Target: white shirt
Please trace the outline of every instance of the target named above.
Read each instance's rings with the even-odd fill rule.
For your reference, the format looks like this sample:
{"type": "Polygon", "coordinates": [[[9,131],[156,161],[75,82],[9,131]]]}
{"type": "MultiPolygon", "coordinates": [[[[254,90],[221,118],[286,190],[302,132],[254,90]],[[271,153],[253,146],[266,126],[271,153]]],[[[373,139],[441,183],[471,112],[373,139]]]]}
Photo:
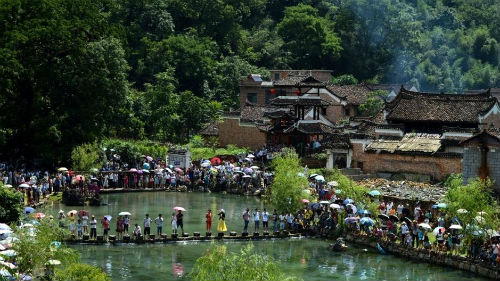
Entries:
{"type": "Polygon", "coordinates": [[[90,223],[91,225],[91,227],[92,229],[96,229],[97,222],[96,219],[92,219],[90,223]]]}
{"type": "Polygon", "coordinates": [[[163,222],[163,218],[161,217],[157,217],[155,220],[156,224],[157,222],[158,227],[162,227],[163,222]]]}
{"type": "Polygon", "coordinates": [[[269,213],[266,211],[267,212],[263,212],[262,215],[262,220],[265,222],[269,221],[268,220],[269,213]]]}
{"type": "Polygon", "coordinates": [[[406,224],[403,224],[401,227],[401,233],[403,234],[407,234],[408,230],[408,228],[406,224]]]}
{"type": "Polygon", "coordinates": [[[151,219],[152,218],[147,217],[149,218],[145,218],[144,221],[144,226],[146,227],[150,227],[151,219]]]}
{"type": "Polygon", "coordinates": [[[256,211],[258,212],[255,212],[253,213],[254,217],[254,221],[259,221],[260,219],[260,212],[256,211]]]}

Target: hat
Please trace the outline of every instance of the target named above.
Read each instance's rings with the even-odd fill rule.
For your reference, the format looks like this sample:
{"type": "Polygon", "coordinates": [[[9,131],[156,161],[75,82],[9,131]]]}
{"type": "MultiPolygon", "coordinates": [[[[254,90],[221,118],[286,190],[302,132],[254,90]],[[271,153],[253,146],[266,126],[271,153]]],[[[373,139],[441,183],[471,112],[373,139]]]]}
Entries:
{"type": "Polygon", "coordinates": [[[402,222],[402,224],[406,224],[406,222],[402,222]]]}
{"type": "Polygon", "coordinates": [[[220,213],[221,212],[225,213],[225,210],[224,209],[220,209],[220,213]]]}
{"type": "Polygon", "coordinates": [[[64,211],[62,210],[60,210],[59,213],[64,213],[64,211]]]}

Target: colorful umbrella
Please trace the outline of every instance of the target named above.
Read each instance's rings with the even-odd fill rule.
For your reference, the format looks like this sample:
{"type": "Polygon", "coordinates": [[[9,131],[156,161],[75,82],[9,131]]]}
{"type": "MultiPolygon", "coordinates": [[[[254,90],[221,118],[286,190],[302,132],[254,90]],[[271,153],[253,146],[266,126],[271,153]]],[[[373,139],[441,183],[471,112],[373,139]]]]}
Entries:
{"type": "Polygon", "coordinates": [[[35,212],[35,209],[31,207],[25,207],[24,209],[24,213],[28,213],[30,214],[35,212]]]}
{"type": "Polygon", "coordinates": [[[210,161],[210,162],[212,166],[216,166],[221,164],[221,159],[218,157],[213,157],[210,161]]]}
{"type": "Polygon", "coordinates": [[[248,174],[251,173],[253,173],[253,169],[247,167],[247,168],[244,169],[244,172],[248,174]]]}
{"type": "Polygon", "coordinates": [[[77,215],[78,211],[76,210],[72,210],[68,212],[67,215],[68,216],[72,215],[70,214],[77,215]]]}
{"type": "Polygon", "coordinates": [[[154,158],[150,156],[146,156],[146,158],[148,161],[152,161],[153,159],[154,158]]]}
{"type": "Polygon", "coordinates": [[[311,202],[307,199],[302,199],[301,202],[304,203],[308,203],[311,202]]]}
{"type": "Polygon", "coordinates": [[[134,173],[138,171],[136,168],[132,168],[128,171],[130,172],[133,172],[134,173]]]}
{"type": "Polygon", "coordinates": [[[362,225],[366,225],[373,226],[375,223],[376,222],[372,219],[368,217],[364,217],[360,219],[361,226],[362,225]]]}
{"type": "Polygon", "coordinates": [[[433,233],[436,237],[441,229],[443,234],[445,232],[445,228],[443,227],[436,227],[433,231],[433,233]]]}
{"type": "Polygon", "coordinates": [[[369,195],[374,196],[379,196],[381,195],[380,191],[376,190],[373,190],[369,192],[369,195]]]}
{"type": "Polygon", "coordinates": [[[142,167],[143,171],[144,169],[149,170],[150,169],[150,165],[147,163],[143,163],[142,167]]]}
{"type": "Polygon", "coordinates": [[[109,221],[111,221],[112,217],[111,215],[105,215],[104,217],[109,221]]]}
{"type": "Polygon", "coordinates": [[[36,218],[40,219],[45,217],[46,215],[43,213],[36,213],[35,216],[36,218]]]}
{"type": "Polygon", "coordinates": [[[82,175],[77,175],[72,179],[76,182],[85,181],[85,177],[82,175]]]}
{"type": "Polygon", "coordinates": [[[177,206],[173,208],[173,210],[178,211],[184,211],[182,212],[186,211],[186,209],[182,207],[178,206],[177,206]]]}
{"type": "Polygon", "coordinates": [[[89,216],[89,212],[85,210],[82,210],[78,211],[78,216],[81,218],[85,216],[89,217],[87,216],[89,216]]]}
{"type": "Polygon", "coordinates": [[[343,202],[345,205],[350,204],[351,204],[355,201],[352,199],[348,198],[343,201],[343,202]]]}

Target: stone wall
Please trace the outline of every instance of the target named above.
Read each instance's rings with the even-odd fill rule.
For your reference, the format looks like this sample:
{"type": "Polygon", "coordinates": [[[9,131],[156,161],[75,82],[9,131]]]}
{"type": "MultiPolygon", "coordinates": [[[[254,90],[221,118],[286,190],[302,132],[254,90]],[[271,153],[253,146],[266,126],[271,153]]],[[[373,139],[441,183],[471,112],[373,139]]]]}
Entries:
{"type": "Polygon", "coordinates": [[[388,172],[391,173],[403,173],[429,175],[434,180],[442,180],[449,174],[462,172],[462,157],[445,157],[416,155],[406,155],[382,153],[362,153],[361,157],[357,159],[356,155],[353,155],[353,161],[362,161],[362,170],[366,173],[388,172]]]}
{"type": "Polygon", "coordinates": [[[471,261],[464,257],[456,256],[442,252],[438,252],[421,249],[415,249],[411,247],[405,247],[390,241],[380,241],[374,237],[355,235],[348,234],[345,240],[354,244],[368,246],[377,250],[377,243],[380,242],[381,247],[387,252],[394,255],[407,259],[414,260],[420,262],[426,262],[435,265],[446,266],[461,270],[468,271],[493,280],[500,280],[500,274],[498,268],[492,268],[484,264],[471,261]]]}
{"type": "Polygon", "coordinates": [[[469,180],[470,179],[478,177],[478,172],[481,161],[481,152],[479,148],[480,147],[476,147],[472,146],[470,147],[465,147],[464,149],[463,160],[463,183],[466,184],[469,180]]]}
{"type": "Polygon", "coordinates": [[[256,149],[260,148],[266,144],[266,134],[260,130],[253,124],[240,123],[239,118],[231,118],[227,117],[222,119],[224,120],[218,124],[219,144],[222,146],[226,146],[230,144],[236,145],[242,147],[247,147],[251,149],[256,149]]]}
{"type": "Polygon", "coordinates": [[[487,154],[487,163],[489,170],[489,176],[493,183],[494,188],[498,191],[500,190],[499,185],[500,187],[500,149],[498,148],[490,148],[487,154]]]}

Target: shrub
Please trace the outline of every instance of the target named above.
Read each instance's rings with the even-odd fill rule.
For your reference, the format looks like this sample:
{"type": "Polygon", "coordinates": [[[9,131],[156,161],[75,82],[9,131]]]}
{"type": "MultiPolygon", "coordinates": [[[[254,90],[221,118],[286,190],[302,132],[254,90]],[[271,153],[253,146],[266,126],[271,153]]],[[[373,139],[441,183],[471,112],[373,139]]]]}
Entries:
{"type": "Polygon", "coordinates": [[[2,183],[0,183],[0,221],[8,224],[17,222],[22,214],[23,206],[23,202],[24,198],[22,193],[14,189],[4,187],[2,183]]]}

